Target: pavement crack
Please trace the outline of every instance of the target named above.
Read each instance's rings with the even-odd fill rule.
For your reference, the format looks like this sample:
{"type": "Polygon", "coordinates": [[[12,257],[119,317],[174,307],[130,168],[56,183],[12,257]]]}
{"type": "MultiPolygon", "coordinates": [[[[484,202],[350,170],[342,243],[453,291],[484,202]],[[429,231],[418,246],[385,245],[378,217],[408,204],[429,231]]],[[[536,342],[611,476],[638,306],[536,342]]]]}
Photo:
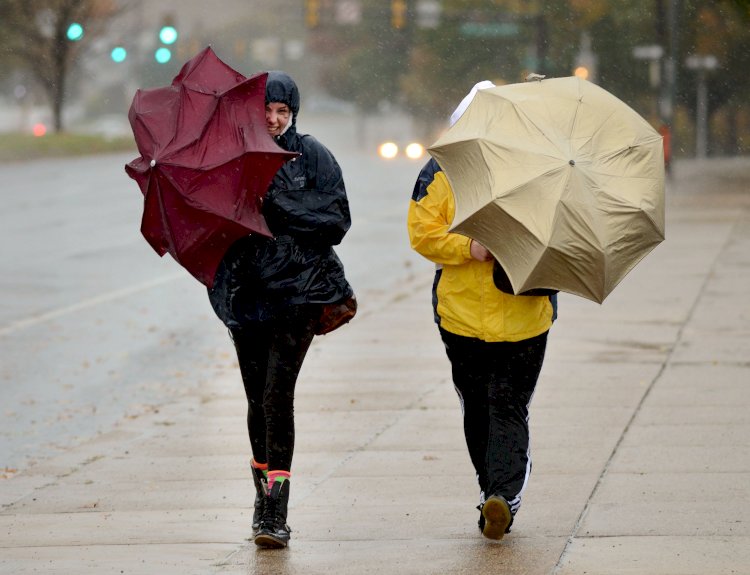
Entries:
{"type": "Polygon", "coordinates": [[[705,275],[695,298],[675,336],[674,343],[669,348],[659,369],[648,385],[624,427],[615,445],[607,459],[597,480],[589,495],[583,508],[577,519],[551,574],[555,575],[559,573],[572,544],[579,535],[579,530],[591,507],[592,503],[609,471],[612,463],[620,447],[638,415],[657,383],[662,377],[669,366],[678,364],[672,359],[683,338],[686,327],[690,324],[709,285],[714,276],[719,260],[731,243],[734,232],[737,227],[737,220],[736,218],[725,239],[713,260],[710,267],[705,275]]]}

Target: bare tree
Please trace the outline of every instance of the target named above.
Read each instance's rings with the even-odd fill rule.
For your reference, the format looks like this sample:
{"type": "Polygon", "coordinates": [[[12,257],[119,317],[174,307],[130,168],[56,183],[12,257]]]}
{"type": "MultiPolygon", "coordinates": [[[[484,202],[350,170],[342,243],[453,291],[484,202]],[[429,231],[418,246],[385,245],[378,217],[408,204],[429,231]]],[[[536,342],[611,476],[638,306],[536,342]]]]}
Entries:
{"type": "Polygon", "coordinates": [[[104,29],[104,24],[118,12],[117,3],[112,0],[0,0],[0,46],[6,58],[31,72],[46,92],[51,108],[55,133],[63,130],[62,112],[65,103],[67,79],[79,52],[87,43],[104,29]],[[70,40],[68,33],[72,24],[79,24],[83,33],[79,40],[70,40]]]}

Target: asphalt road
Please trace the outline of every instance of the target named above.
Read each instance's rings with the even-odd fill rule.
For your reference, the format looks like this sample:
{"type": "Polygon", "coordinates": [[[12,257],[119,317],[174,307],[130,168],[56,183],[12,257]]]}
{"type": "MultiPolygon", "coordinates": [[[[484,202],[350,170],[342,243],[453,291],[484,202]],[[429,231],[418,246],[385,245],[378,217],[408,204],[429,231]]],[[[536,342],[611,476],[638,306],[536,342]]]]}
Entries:
{"type": "MultiPolygon", "coordinates": [[[[224,328],[212,312],[203,287],[168,256],[160,259],[140,235],[141,195],[135,183],[124,174],[123,166],[134,154],[0,164],[3,184],[0,229],[0,398],[2,425],[0,429],[0,469],[11,473],[115,426],[125,420],[158,410],[160,405],[234,369],[235,357],[224,328]]],[[[344,171],[353,217],[352,229],[338,250],[352,284],[360,297],[362,314],[377,306],[378,298],[428,264],[409,250],[405,226],[406,208],[421,163],[401,158],[388,163],[352,145],[346,134],[339,138],[326,134],[318,137],[332,149],[344,171]]]]}

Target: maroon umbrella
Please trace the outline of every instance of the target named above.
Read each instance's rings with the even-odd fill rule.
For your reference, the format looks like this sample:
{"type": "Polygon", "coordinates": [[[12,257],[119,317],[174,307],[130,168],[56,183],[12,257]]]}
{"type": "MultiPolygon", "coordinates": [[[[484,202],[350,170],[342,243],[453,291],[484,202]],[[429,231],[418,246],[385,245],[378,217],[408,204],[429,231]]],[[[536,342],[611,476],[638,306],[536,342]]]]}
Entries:
{"type": "Polygon", "coordinates": [[[217,267],[230,245],[239,238],[254,233],[271,236],[260,209],[262,199],[274,175],[283,163],[296,155],[277,146],[266,130],[265,113],[265,73],[246,78],[221,61],[209,46],[185,64],[170,86],[136,92],[128,115],[140,156],[125,166],[127,174],[137,182],[145,197],[141,233],[160,256],[169,253],[198,280],[211,288],[217,267]]]}

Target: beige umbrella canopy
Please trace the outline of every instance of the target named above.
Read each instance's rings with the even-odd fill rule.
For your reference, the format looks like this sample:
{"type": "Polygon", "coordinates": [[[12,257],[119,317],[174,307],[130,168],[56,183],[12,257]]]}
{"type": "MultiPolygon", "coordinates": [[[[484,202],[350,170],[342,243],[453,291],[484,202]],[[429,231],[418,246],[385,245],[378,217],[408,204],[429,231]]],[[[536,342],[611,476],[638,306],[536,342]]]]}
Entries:
{"type": "Polygon", "coordinates": [[[630,107],[605,90],[575,76],[508,85],[479,90],[464,114],[429,150],[447,176],[455,196],[456,211],[451,230],[468,236],[484,245],[504,268],[516,294],[535,288],[559,289],[601,303],[622,279],[647,254],[664,239],[664,165],[662,137],[630,107]]]}

